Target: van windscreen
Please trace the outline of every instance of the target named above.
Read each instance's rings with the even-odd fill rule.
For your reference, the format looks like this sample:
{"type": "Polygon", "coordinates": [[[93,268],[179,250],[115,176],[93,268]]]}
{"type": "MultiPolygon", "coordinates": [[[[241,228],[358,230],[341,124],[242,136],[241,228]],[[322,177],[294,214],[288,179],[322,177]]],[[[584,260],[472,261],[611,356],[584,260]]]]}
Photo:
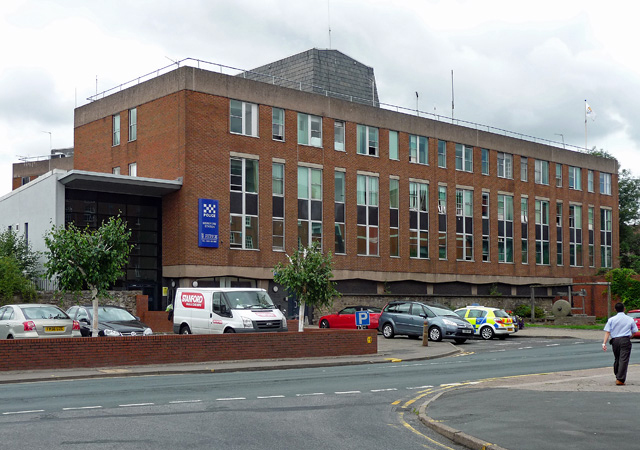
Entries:
{"type": "Polygon", "coordinates": [[[231,309],[273,309],[274,305],[271,299],[267,293],[263,291],[237,291],[233,292],[225,292],[230,305],[231,309]]]}

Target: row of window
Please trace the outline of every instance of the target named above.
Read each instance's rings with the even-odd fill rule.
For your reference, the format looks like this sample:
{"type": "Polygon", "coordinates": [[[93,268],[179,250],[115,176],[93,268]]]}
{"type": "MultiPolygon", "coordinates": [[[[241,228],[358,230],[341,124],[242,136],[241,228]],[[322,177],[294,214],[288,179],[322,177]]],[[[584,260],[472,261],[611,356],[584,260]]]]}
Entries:
{"type": "MultiPolygon", "coordinates": [[[[258,105],[236,100],[230,100],[230,133],[240,134],[258,137],[258,105]]],[[[322,117],[298,112],[298,124],[297,144],[318,147],[323,147],[322,130],[322,117]]],[[[358,154],[379,157],[379,138],[380,130],[376,127],[358,124],[356,150],[358,154]]],[[[429,165],[429,138],[424,136],[409,135],[409,161],[418,164],[429,165]]],[[[456,143],[455,148],[455,168],[460,171],[473,172],[473,147],[456,143]]],[[[501,178],[513,179],[514,158],[512,154],[497,151],[497,160],[496,175],[501,178]]],[[[272,139],[284,142],[285,117],[284,110],[280,108],[272,108],[272,139]]],[[[549,186],[549,162],[544,160],[535,160],[534,165],[535,174],[534,179],[535,183],[549,186]]],[[[345,151],[345,121],[334,120],[334,150],[345,151]]],[[[568,171],[568,188],[575,190],[582,190],[582,168],[569,166],[568,171]]],[[[399,160],[399,135],[397,131],[389,130],[389,159],[399,160]]],[[[611,195],[611,174],[600,172],[600,194],[611,195]]],[[[438,167],[446,168],[446,141],[438,140],[437,149],[437,161],[438,167]]],[[[481,153],[481,173],[489,176],[489,150],[482,148],[481,153]]],[[[520,179],[525,182],[529,180],[528,169],[528,158],[521,156],[520,167],[520,179]]],[[[556,163],[555,186],[562,187],[563,181],[563,165],[556,163]]],[[[594,171],[587,170],[587,190],[594,193],[594,171]]]]}
{"type": "MultiPolygon", "coordinates": [[[[137,140],[137,108],[133,108],[128,110],[129,125],[128,140],[129,142],[137,140]]],[[[120,145],[121,123],[121,118],[120,114],[116,114],[112,116],[112,145],[116,146],[120,145]]]]}
{"type": "MultiPolygon", "coordinates": [[[[380,227],[388,228],[390,257],[399,257],[401,245],[407,245],[410,258],[429,259],[429,248],[430,230],[437,238],[439,259],[448,260],[448,232],[455,233],[455,260],[474,261],[474,239],[477,234],[482,240],[482,261],[489,262],[491,245],[498,245],[498,263],[514,263],[514,195],[498,193],[496,210],[491,209],[489,192],[481,192],[481,222],[474,221],[474,193],[472,189],[455,188],[455,230],[447,230],[447,185],[437,185],[437,230],[430,229],[429,182],[411,179],[409,183],[408,202],[409,243],[401,243],[399,239],[400,217],[400,200],[399,177],[391,176],[389,180],[389,224],[379,224],[379,178],[376,173],[358,172],[356,188],[356,204],[357,254],[364,256],[379,256],[380,227]],[[492,237],[489,231],[492,219],[497,221],[498,236],[492,237]]],[[[258,159],[232,157],[230,167],[231,248],[244,249],[257,249],[258,237],[258,159]]],[[[595,206],[587,206],[587,231],[583,237],[583,204],[568,203],[568,221],[563,218],[565,202],[555,202],[556,265],[564,265],[563,235],[569,238],[568,265],[578,267],[584,266],[583,247],[587,246],[587,265],[595,268],[595,206]],[[568,223],[568,234],[562,231],[568,223]]],[[[297,241],[299,246],[307,246],[314,242],[323,245],[323,190],[322,167],[299,166],[297,172],[298,226],[297,241]]],[[[520,251],[522,264],[529,264],[529,218],[534,216],[535,246],[535,262],[539,265],[551,265],[550,235],[553,231],[550,216],[551,201],[536,197],[531,203],[526,195],[520,198],[520,251]]],[[[285,251],[284,162],[272,162],[272,250],[285,251]]],[[[346,185],[344,169],[335,169],[334,174],[334,215],[335,227],[333,251],[337,254],[346,254],[346,185]]],[[[600,261],[602,267],[612,267],[612,209],[602,207],[600,211],[600,261]]]]}

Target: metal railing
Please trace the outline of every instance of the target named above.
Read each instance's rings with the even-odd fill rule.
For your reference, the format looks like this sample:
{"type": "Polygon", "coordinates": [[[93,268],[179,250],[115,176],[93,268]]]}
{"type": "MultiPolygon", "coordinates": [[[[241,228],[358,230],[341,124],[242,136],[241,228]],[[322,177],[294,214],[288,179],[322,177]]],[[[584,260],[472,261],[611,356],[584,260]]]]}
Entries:
{"type": "Polygon", "coordinates": [[[86,98],[91,102],[96,101],[114,93],[167,73],[182,66],[186,66],[199,68],[208,67],[216,68],[219,73],[234,76],[240,76],[256,81],[299,90],[303,90],[337,98],[356,103],[367,104],[374,102],[378,106],[384,109],[427,118],[438,121],[505,136],[526,141],[543,144],[584,153],[589,151],[586,148],[552,140],[537,137],[492,126],[454,118],[425,111],[379,102],[372,99],[361,98],[327,90],[323,87],[304,82],[296,81],[268,74],[263,74],[234,67],[193,58],[185,58],[109,89],[86,98]]]}

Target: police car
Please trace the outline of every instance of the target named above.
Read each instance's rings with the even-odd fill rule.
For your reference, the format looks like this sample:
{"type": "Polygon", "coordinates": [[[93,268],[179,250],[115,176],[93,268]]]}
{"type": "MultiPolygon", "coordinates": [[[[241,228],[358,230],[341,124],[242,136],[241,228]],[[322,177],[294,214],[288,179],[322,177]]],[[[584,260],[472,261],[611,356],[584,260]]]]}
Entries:
{"type": "Polygon", "coordinates": [[[515,333],[516,329],[512,319],[504,310],[498,308],[478,306],[469,306],[455,310],[455,311],[461,318],[465,319],[474,326],[475,334],[485,340],[489,340],[496,336],[500,339],[504,339],[510,334],[515,333]]]}

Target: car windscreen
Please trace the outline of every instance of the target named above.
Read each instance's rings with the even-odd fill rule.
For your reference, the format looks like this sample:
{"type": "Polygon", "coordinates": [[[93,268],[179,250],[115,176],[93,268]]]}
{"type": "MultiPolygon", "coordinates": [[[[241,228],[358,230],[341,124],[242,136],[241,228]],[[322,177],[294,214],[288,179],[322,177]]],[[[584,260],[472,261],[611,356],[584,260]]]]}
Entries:
{"type": "Polygon", "coordinates": [[[263,291],[236,291],[232,292],[226,292],[225,294],[229,302],[231,309],[273,309],[274,305],[271,299],[267,293],[263,291]]]}
{"type": "MultiPolygon", "coordinates": [[[[125,321],[131,321],[138,320],[132,314],[125,310],[120,308],[104,307],[98,307],[98,321],[106,322],[125,321]]],[[[92,308],[86,308],[87,312],[92,316],[93,312],[92,308]]]]}
{"type": "Polygon", "coordinates": [[[632,312],[627,314],[628,316],[635,319],[636,318],[640,318],[640,312],[632,312]]]}
{"type": "Polygon", "coordinates": [[[431,306],[428,307],[438,316],[450,316],[452,317],[459,318],[459,316],[453,312],[453,311],[437,307],[431,306]]]}
{"type": "Polygon", "coordinates": [[[43,305],[41,306],[27,306],[21,307],[23,313],[26,319],[30,320],[47,319],[69,319],[69,316],[61,310],[54,306],[43,305]]]}

